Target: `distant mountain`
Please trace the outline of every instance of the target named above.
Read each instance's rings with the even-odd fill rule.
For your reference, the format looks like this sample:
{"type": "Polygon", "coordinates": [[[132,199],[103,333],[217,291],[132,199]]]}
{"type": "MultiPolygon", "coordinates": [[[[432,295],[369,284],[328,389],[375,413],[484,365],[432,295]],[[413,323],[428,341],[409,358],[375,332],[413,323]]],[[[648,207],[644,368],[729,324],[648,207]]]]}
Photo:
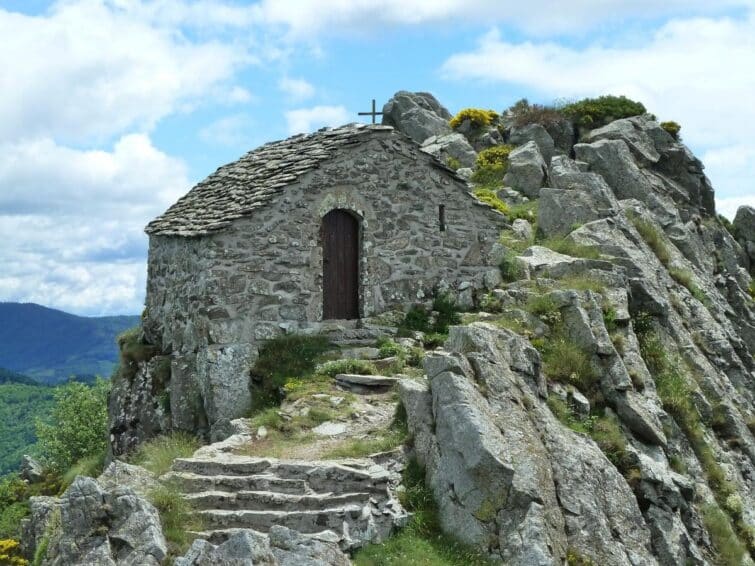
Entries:
{"type": "Polygon", "coordinates": [[[84,376],[98,375],[109,377],[115,366],[118,356],[115,338],[119,333],[138,324],[140,316],[82,317],[30,303],[9,303],[0,303],[0,367],[31,377],[42,383],[56,383],[67,381],[71,375],[84,376]]]}
{"type": "Polygon", "coordinates": [[[13,383],[25,384],[29,385],[32,384],[36,384],[35,380],[27,376],[8,370],[4,368],[0,367],[0,384],[13,383]]]}

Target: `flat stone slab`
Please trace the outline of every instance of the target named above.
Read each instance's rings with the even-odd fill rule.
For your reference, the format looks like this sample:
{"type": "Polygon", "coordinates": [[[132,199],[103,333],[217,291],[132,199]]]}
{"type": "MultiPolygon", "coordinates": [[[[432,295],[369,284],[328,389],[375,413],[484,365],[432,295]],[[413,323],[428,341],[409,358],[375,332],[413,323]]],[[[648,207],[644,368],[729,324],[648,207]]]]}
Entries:
{"type": "Polygon", "coordinates": [[[347,432],[348,425],[344,423],[329,421],[327,421],[322,423],[316,427],[312,429],[312,432],[318,435],[323,436],[337,436],[343,434],[347,432]]]}
{"type": "Polygon", "coordinates": [[[399,380],[394,377],[375,375],[345,374],[337,374],[335,378],[336,381],[347,385],[355,385],[371,387],[387,387],[391,386],[399,380]]]}

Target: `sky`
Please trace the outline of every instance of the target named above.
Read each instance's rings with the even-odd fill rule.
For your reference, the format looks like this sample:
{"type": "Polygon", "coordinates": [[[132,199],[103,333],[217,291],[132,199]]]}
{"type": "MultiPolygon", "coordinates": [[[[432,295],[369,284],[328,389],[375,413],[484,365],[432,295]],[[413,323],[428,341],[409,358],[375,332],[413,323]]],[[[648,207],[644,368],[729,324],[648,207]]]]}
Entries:
{"type": "Polygon", "coordinates": [[[521,98],[543,104],[605,94],[625,95],[640,101],[661,120],[679,121],[683,140],[701,158],[716,191],[718,211],[732,219],[738,205],[755,203],[755,0],[592,0],[511,2],[507,0],[103,0],[0,0],[0,301],[34,302],[82,315],[135,314],[143,309],[148,241],[142,228],[205,176],[263,143],[326,126],[364,120],[356,112],[369,110],[373,97],[381,107],[397,90],[430,91],[453,113],[468,106],[503,110],[521,98]]]}

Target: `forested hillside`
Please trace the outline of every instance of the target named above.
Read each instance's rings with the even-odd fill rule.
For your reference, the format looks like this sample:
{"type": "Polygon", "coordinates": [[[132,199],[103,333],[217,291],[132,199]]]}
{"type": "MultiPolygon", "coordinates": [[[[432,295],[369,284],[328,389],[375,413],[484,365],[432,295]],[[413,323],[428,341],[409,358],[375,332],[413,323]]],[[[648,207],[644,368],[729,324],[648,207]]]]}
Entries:
{"type": "Polygon", "coordinates": [[[137,324],[139,316],[82,317],[34,304],[0,303],[0,366],[25,375],[44,383],[59,383],[67,380],[71,375],[84,376],[100,375],[109,378],[117,359],[116,337],[120,332],[137,324]]]}
{"type": "MultiPolygon", "coordinates": [[[[28,452],[31,446],[36,442],[35,423],[37,418],[45,418],[49,413],[53,404],[54,387],[6,380],[11,372],[0,369],[0,476],[17,469],[23,454],[28,452]]],[[[23,380],[25,376],[18,376],[23,380]]]]}

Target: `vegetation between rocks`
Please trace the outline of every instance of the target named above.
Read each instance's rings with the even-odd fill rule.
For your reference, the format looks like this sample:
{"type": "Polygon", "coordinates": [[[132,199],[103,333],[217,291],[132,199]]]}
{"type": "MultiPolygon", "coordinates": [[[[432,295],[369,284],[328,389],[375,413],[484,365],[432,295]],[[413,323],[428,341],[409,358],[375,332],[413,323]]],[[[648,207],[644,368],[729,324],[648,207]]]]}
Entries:
{"type": "Polygon", "coordinates": [[[450,128],[457,129],[465,121],[469,121],[472,127],[478,128],[490,125],[498,119],[499,115],[496,111],[476,108],[465,108],[458,112],[449,122],[450,128]]]}
{"type": "Polygon", "coordinates": [[[161,476],[170,470],[173,462],[176,458],[183,458],[190,457],[200,446],[199,440],[195,437],[183,432],[173,432],[167,435],[163,435],[142,443],[130,459],[132,463],[145,468],[157,476],[161,476]]]}
{"type": "Polygon", "coordinates": [[[589,128],[598,128],[614,120],[640,115],[646,113],[646,107],[641,103],[622,96],[605,95],[595,98],[587,98],[561,106],[560,111],[578,126],[589,128]]]}
{"type": "Polygon", "coordinates": [[[431,491],[424,483],[425,470],[413,459],[407,463],[403,477],[404,492],[400,494],[400,499],[405,508],[413,514],[407,526],[383,543],[369,545],[358,551],[354,557],[354,566],[456,566],[462,564],[469,566],[492,566],[492,562],[478,551],[458,541],[450,534],[444,533],[441,527],[439,513],[431,491]]]}

